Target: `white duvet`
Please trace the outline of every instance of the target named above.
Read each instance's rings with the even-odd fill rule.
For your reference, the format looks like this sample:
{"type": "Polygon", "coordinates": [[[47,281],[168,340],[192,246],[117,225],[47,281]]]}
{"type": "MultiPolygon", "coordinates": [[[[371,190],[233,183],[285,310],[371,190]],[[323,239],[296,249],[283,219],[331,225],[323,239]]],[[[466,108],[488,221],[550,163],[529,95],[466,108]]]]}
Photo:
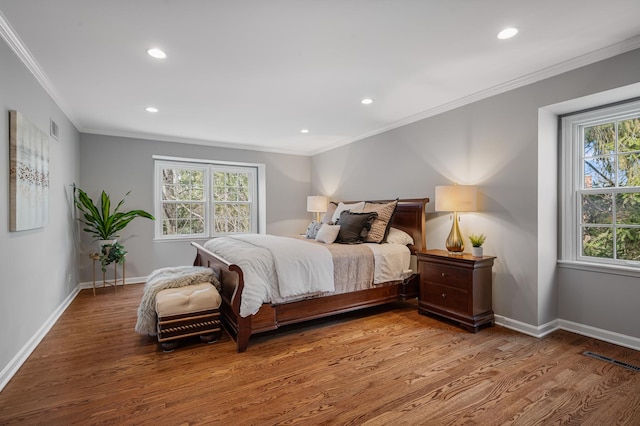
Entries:
{"type": "Polygon", "coordinates": [[[262,303],[271,302],[276,303],[290,297],[334,291],[333,262],[331,254],[325,247],[292,238],[255,234],[245,234],[212,239],[205,244],[205,248],[220,255],[228,261],[242,267],[245,284],[241,300],[240,315],[244,317],[257,313],[262,303]]]}
{"type": "Polygon", "coordinates": [[[402,280],[412,273],[410,270],[411,257],[411,253],[408,247],[400,244],[383,243],[385,244],[366,243],[364,245],[371,249],[374,255],[374,284],[379,284],[392,281],[402,280]]]}

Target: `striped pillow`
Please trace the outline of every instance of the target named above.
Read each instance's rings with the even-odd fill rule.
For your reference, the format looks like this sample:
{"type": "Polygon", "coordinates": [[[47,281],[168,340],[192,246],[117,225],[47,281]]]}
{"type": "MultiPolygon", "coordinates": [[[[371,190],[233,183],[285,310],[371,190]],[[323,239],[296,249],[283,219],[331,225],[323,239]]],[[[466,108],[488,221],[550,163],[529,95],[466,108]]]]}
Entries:
{"type": "Polygon", "coordinates": [[[388,232],[393,214],[394,214],[398,201],[398,199],[388,203],[375,203],[367,202],[362,212],[376,212],[377,216],[373,221],[371,228],[364,240],[364,242],[373,243],[381,243],[385,242],[388,232]]]}

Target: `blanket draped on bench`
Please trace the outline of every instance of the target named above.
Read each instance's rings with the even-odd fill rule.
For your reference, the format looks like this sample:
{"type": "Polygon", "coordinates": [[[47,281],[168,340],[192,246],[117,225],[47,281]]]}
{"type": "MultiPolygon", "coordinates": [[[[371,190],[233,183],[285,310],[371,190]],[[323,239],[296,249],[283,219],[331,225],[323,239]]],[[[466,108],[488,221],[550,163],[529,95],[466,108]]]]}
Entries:
{"type": "Polygon", "coordinates": [[[156,296],[159,291],[169,288],[177,288],[207,282],[211,282],[220,292],[220,285],[212,269],[199,266],[179,266],[177,267],[168,267],[155,270],[148,277],[144,288],[144,292],[138,310],[137,322],[135,326],[135,331],[141,334],[153,336],[157,335],[157,314],[155,306],[156,296]]]}

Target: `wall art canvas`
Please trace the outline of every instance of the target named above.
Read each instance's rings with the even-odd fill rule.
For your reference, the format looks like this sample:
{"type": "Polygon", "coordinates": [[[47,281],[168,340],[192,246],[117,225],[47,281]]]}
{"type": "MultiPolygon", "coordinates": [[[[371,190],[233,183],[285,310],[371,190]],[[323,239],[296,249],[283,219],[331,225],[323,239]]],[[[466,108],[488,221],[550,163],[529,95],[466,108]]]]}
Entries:
{"type": "Polygon", "coordinates": [[[20,231],[42,227],[46,225],[48,217],[49,163],[49,139],[48,135],[26,119],[18,111],[10,110],[10,202],[11,206],[10,219],[10,231],[20,231]]]}

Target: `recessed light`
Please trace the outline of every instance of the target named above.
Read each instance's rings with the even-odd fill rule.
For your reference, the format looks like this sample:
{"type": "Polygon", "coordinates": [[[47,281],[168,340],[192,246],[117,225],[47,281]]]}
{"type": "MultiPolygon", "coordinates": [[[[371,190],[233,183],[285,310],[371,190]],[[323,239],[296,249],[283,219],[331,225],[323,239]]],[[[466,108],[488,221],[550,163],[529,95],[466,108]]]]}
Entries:
{"type": "Polygon", "coordinates": [[[508,27],[499,32],[497,36],[498,39],[508,39],[514,36],[518,33],[518,29],[514,27],[508,27]]]}
{"type": "Polygon", "coordinates": [[[161,59],[165,59],[167,56],[165,52],[158,48],[152,48],[147,50],[147,53],[151,56],[155,58],[161,59]]]}
{"type": "Polygon", "coordinates": [[[373,103],[373,100],[369,98],[365,98],[361,100],[361,103],[365,105],[368,105],[373,103]]]}
{"type": "Polygon", "coordinates": [[[153,113],[157,113],[159,110],[157,108],[153,107],[147,107],[144,109],[148,112],[153,113]]]}
{"type": "Polygon", "coordinates": [[[303,129],[299,131],[304,134],[310,133],[309,132],[309,130],[307,129],[303,129]]]}

